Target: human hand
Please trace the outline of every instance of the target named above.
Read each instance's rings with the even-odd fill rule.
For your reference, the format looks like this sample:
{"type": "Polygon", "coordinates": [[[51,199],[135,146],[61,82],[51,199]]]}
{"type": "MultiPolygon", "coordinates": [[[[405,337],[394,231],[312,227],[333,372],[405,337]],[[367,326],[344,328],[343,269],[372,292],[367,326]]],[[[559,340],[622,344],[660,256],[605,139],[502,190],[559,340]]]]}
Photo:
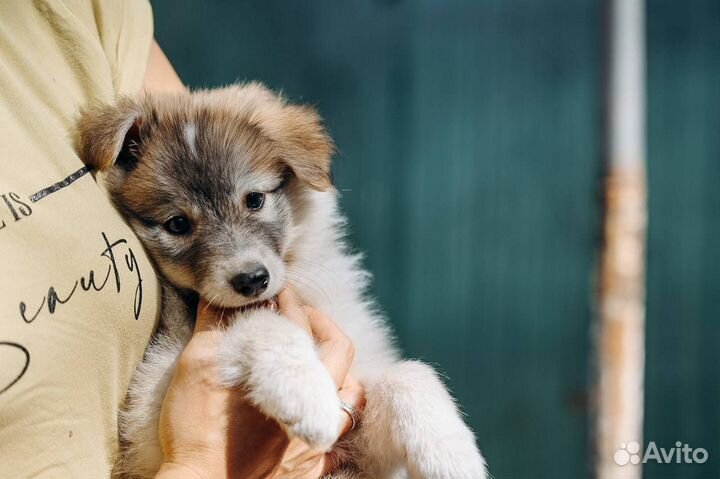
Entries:
{"type": "MultiPolygon", "coordinates": [[[[337,457],[314,450],[299,440],[290,441],[280,425],[262,414],[246,400],[241,389],[229,389],[222,386],[217,371],[217,352],[222,336],[222,311],[215,310],[206,303],[200,302],[194,335],[179,358],[176,371],[165,398],[160,423],[160,435],[165,461],[156,478],[169,479],[179,477],[194,479],[239,477],[257,478],[317,478],[339,466],[337,457]]],[[[364,392],[361,385],[348,374],[354,355],[352,343],[331,320],[317,311],[304,307],[292,291],[287,289],[278,296],[280,313],[316,337],[320,357],[338,387],[340,398],[360,411],[364,404],[364,392]]],[[[350,416],[344,415],[346,420],[340,433],[344,434],[351,426],[350,416]]]]}

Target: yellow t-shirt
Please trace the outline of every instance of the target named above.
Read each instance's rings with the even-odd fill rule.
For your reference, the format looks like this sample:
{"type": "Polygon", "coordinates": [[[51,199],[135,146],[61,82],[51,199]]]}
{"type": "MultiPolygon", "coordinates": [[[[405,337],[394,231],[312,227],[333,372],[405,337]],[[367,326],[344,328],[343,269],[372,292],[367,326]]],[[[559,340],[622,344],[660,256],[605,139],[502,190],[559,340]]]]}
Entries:
{"type": "Polygon", "coordinates": [[[152,39],[152,17],[149,3],[144,0],[16,0],[0,2],[0,239],[0,478],[108,478],[117,448],[117,410],[124,397],[131,374],[141,358],[154,327],[160,298],[155,274],[138,241],[73,151],[72,126],[80,107],[92,101],[110,101],[116,94],[135,94],[140,92],[152,39]]]}

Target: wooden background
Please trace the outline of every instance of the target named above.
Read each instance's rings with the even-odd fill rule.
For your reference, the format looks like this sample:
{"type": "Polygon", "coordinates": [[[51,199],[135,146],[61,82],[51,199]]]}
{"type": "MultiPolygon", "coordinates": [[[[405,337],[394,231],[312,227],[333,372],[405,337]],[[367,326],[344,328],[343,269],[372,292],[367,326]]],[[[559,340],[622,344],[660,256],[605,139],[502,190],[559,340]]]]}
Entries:
{"type": "MultiPolygon", "coordinates": [[[[154,0],[156,36],[184,80],[193,87],[214,86],[245,79],[261,80],[296,100],[317,104],[340,148],[334,175],[349,219],[354,246],[367,253],[366,264],[375,275],[374,292],[391,319],[406,353],[438,365],[463,406],[496,478],[573,479],[589,476],[589,383],[593,278],[601,210],[598,203],[601,153],[601,2],[586,0],[390,0],[240,1],[154,0]]],[[[710,450],[710,461],[702,466],[652,466],[645,477],[720,477],[720,431],[720,374],[716,357],[720,342],[720,2],[710,0],[682,2],[648,0],[650,197],[647,413],[646,439],[668,448],[677,440],[710,450]]]]}
{"type": "Polygon", "coordinates": [[[645,477],[653,479],[720,478],[720,2],[694,0],[686,2],[647,0],[648,72],[649,241],[648,248],[648,300],[645,437],[669,448],[677,441],[709,450],[709,461],[704,465],[647,465],[645,477]]]}

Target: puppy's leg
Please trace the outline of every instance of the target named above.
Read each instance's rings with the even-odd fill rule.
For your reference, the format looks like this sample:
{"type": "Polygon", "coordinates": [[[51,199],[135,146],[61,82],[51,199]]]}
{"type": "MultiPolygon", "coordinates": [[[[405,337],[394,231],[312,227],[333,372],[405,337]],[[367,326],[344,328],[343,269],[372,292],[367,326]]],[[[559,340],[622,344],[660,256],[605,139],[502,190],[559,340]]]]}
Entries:
{"type": "Polygon", "coordinates": [[[360,450],[359,462],[363,470],[369,471],[376,478],[396,477],[406,462],[408,477],[412,479],[485,479],[487,475],[484,461],[475,443],[474,435],[462,419],[454,401],[432,367],[417,361],[405,361],[396,364],[376,378],[365,381],[367,403],[362,424],[355,442],[360,450]]]}
{"type": "Polygon", "coordinates": [[[237,318],[227,331],[220,349],[221,376],[227,385],[244,387],[251,402],[263,412],[285,426],[290,437],[298,437],[313,447],[328,449],[338,437],[342,413],[335,385],[327,370],[319,360],[311,337],[297,325],[269,310],[255,310],[237,318]]]}
{"type": "Polygon", "coordinates": [[[167,389],[175,371],[177,359],[193,333],[190,326],[192,313],[187,307],[173,288],[164,286],[162,293],[162,311],[160,331],[152,340],[141,362],[132,376],[125,403],[119,414],[119,432],[121,444],[120,456],[112,471],[112,478],[153,478],[161,464],[163,458],[158,431],[159,421],[162,405],[167,389]]]}
{"type": "Polygon", "coordinates": [[[172,335],[160,334],[154,340],[146,352],[145,357],[134,373],[129,389],[125,406],[120,412],[119,429],[121,441],[121,453],[120,458],[113,471],[113,477],[153,478],[160,466],[163,458],[158,431],[159,420],[164,397],[175,370],[177,359],[187,341],[181,339],[172,335]]]}

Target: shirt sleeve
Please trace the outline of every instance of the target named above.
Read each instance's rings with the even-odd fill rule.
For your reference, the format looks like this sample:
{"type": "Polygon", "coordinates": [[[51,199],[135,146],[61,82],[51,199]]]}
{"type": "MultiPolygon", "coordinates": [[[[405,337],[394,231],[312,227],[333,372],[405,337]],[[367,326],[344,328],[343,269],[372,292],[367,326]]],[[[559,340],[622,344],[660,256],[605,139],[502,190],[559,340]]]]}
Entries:
{"type": "Polygon", "coordinates": [[[100,39],[111,69],[114,87],[116,94],[134,94],[141,90],[145,74],[151,44],[153,37],[153,20],[151,6],[147,0],[99,0],[94,4],[95,15],[100,39]]]}

